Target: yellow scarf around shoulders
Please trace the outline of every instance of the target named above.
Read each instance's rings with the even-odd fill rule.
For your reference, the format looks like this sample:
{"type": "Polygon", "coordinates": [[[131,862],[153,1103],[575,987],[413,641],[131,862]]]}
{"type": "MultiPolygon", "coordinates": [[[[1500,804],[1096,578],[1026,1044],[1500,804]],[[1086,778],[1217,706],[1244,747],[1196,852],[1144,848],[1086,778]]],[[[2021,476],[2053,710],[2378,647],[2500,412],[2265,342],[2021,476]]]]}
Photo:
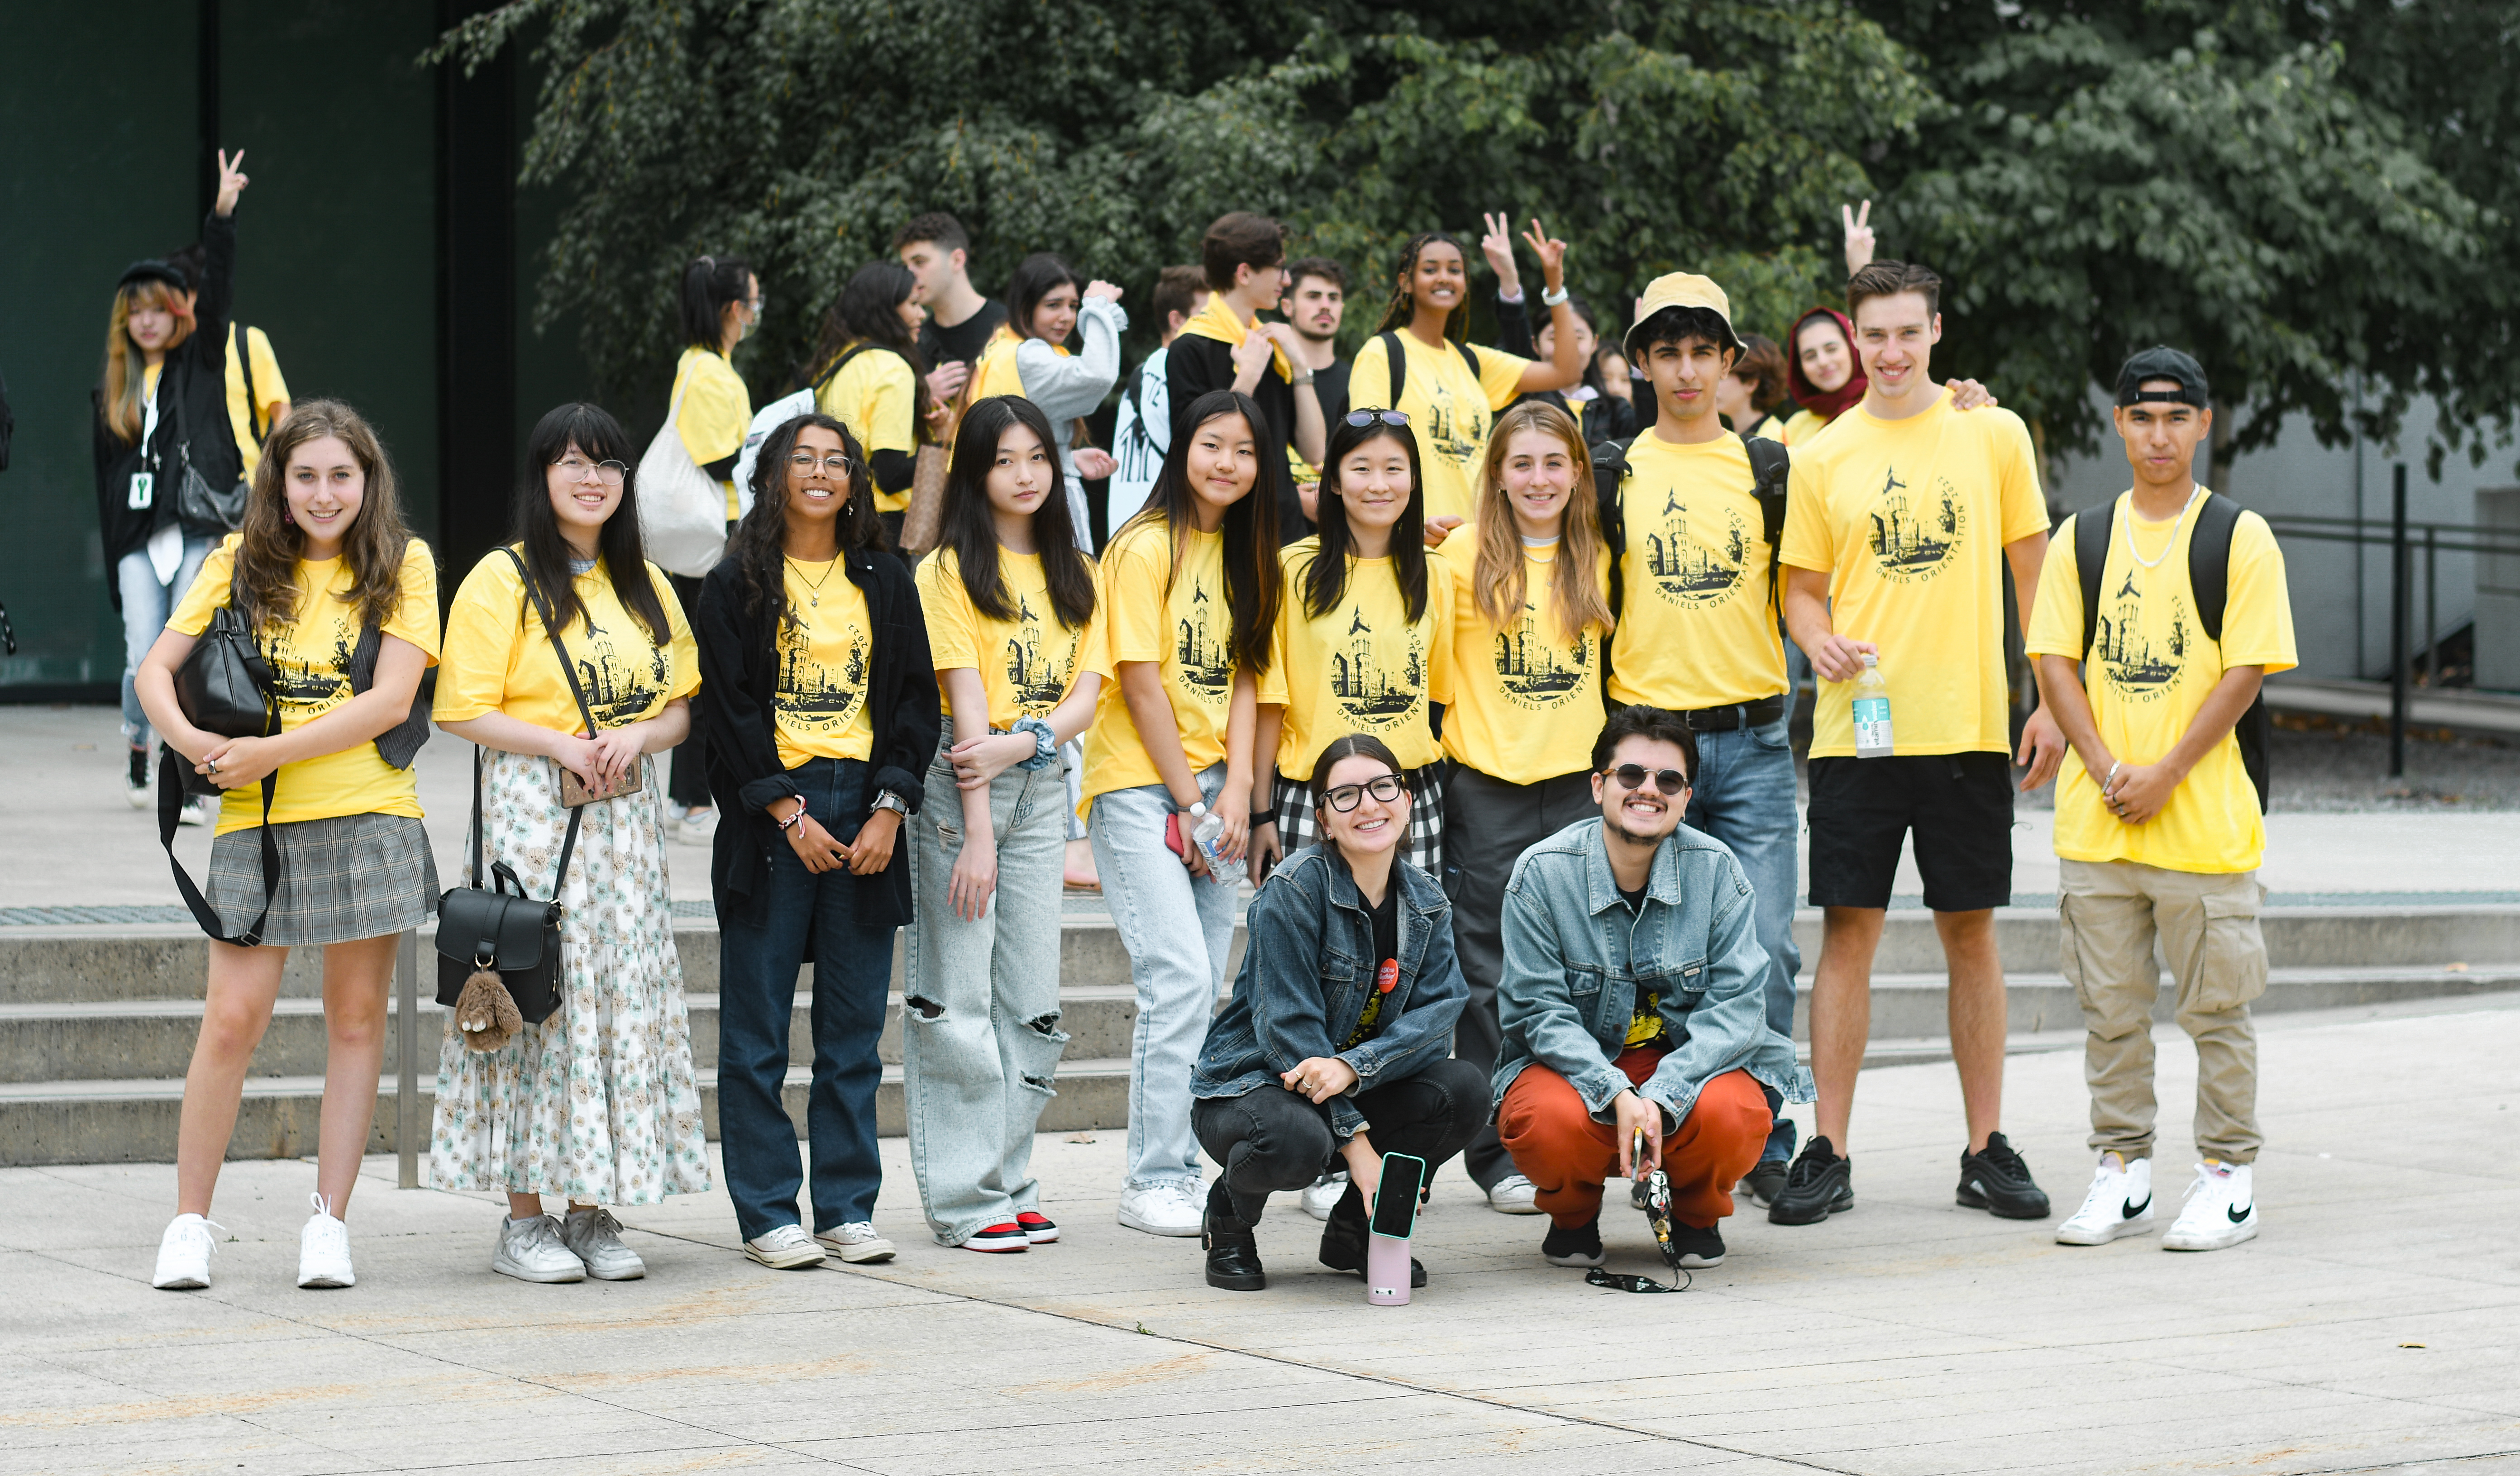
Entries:
{"type": "MultiPolygon", "coordinates": [[[[1185,335],[1194,335],[1222,342],[1231,347],[1239,346],[1256,326],[1243,323],[1224,301],[1222,293],[1211,291],[1206,305],[1199,314],[1189,320],[1180,332],[1185,335]]],[[[1272,364],[1280,377],[1291,382],[1293,379],[1292,367],[1282,348],[1272,344],[1272,364]]]]}

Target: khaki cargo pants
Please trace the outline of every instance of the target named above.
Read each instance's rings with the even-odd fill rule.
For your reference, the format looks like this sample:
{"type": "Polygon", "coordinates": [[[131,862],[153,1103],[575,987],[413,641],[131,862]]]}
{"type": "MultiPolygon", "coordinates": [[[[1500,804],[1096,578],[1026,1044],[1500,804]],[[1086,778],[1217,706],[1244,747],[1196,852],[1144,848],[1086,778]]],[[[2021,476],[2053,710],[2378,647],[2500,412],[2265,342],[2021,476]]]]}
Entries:
{"type": "Polygon", "coordinates": [[[2150,1156],[2156,1113],[2151,1015],[2159,986],[2155,940],[2177,982],[2176,1021],[2192,1039],[2199,1058],[2193,1139],[2200,1153],[2230,1165],[2253,1163],[2263,1141],[2256,1122],[2257,1044],[2247,1006],[2267,987],[2268,957],[2258,916],[2264,893],[2254,873],[2188,873],[2129,862],[2096,863],[2061,860],[2061,967],[2076,993],[2087,1026],[2086,1066],[2094,1150],[2118,1152],[2128,1160],[2150,1156]]]}

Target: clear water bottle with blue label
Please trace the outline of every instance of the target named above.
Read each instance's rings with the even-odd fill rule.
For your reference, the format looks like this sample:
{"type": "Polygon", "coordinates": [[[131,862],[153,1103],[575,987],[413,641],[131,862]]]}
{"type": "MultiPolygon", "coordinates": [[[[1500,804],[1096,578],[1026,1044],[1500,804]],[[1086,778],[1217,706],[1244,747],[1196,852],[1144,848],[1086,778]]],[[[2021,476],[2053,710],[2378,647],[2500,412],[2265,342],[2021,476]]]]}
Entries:
{"type": "Polygon", "coordinates": [[[1238,886],[1246,876],[1245,863],[1228,858],[1220,848],[1224,825],[1221,817],[1211,813],[1203,803],[1193,803],[1190,811],[1195,822],[1191,834],[1193,842],[1199,849],[1213,880],[1229,886],[1238,886]]]}
{"type": "Polygon", "coordinates": [[[1890,756],[1893,752],[1892,719],[1886,683],[1879,671],[1877,655],[1866,652],[1861,657],[1864,668],[1855,680],[1852,712],[1857,756],[1866,758],[1890,756]]]}

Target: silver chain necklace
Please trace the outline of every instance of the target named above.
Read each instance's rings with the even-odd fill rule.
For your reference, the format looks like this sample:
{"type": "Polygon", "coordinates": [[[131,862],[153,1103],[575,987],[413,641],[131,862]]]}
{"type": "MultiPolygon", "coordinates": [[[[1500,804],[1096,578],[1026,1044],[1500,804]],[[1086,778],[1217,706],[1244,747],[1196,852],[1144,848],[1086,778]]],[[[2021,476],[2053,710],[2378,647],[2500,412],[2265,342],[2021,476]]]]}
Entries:
{"type": "Polygon", "coordinates": [[[2131,493],[2129,499],[2129,516],[2124,523],[2125,541],[2128,553],[2137,563],[2149,570],[2160,566],[2176,546],[2180,526],[2198,496],[2202,496],[2205,490],[2200,484],[2191,490],[2191,494],[2179,513],[2172,520],[2172,530],[2161,554],[2152,559],[2147,559],[2139,553],[2134,533],[2134,507],[2131,493]]]}

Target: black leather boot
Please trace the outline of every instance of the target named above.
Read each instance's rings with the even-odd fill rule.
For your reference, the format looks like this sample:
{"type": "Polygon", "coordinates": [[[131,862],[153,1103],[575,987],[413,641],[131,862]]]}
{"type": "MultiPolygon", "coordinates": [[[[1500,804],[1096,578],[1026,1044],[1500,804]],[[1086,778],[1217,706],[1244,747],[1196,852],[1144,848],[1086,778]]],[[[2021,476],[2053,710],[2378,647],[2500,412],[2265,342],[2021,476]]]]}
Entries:
{"type": "Polygon", "coordinates": [[[1266,1277],[1257,1250],[1254,1228],[1235,1215],[1223,1177],[1213,1183],[1202,1223],[1201,1239],[1206,1253],[1205,1279],[1210,1286],[1226,1290],[1254,1291],[1265,1289],[1266,1277]]]}
{"type": "MultiPolygon", "coordinates": [[[[1320,1263],[1330,1269],[1362,1275],[1366,1267],[1369,1221],[1361,1191],[1351,1182],[1326,1222],[1319,1252],[1320,1263]]],[[[1411,1264],[1411,1287],[1421,1288],[1428,1284],[1424,1267],[1413,1256],[1411,1264]]]]}

